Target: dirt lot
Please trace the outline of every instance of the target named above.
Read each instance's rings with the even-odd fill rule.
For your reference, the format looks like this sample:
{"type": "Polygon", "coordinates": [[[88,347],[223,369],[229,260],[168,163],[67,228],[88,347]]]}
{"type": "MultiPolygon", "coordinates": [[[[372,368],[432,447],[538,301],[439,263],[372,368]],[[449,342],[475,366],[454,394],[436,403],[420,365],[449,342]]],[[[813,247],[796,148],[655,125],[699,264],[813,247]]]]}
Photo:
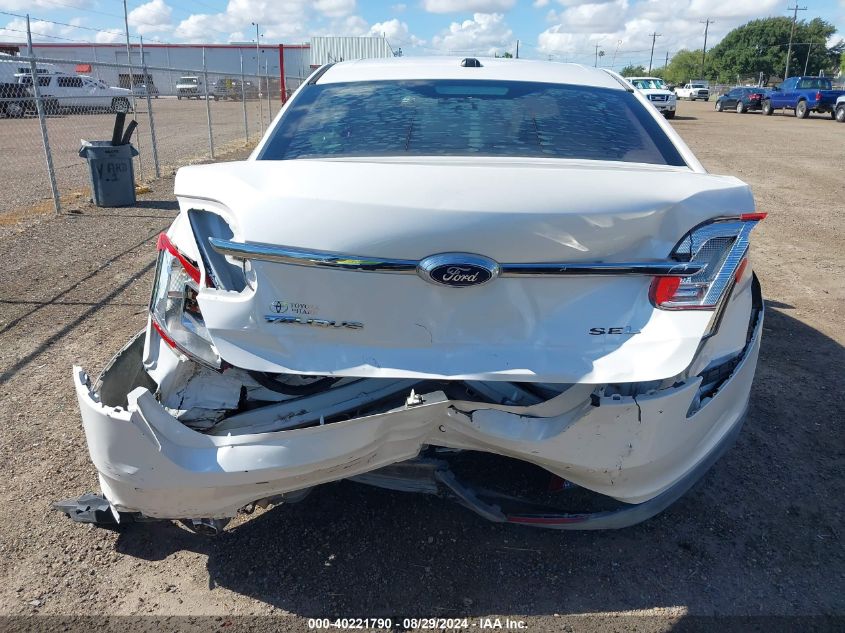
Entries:
{"type": "MultiPolygon", "coordinates": [[[[528,621],[530,629],[569,627],[573,630],[686,630],[694,615],[845,616],[843,409],[845,286],[842,273],[845,153],[845,127],[828,120],[713,112],[712,103],[683,103],[674,125],[712,172],[738,175],[754,187],[760,209],[770,214],[755,232],[754,262],[768,300],[765,333],[749,418],[737,444],[688,495],[658,518],[620,532],[560,533],[491,524],[448,502],[343,483],[322,487],[302,503],[237,520],[222,537],[206,540],[171,524],[138,525],[117,533],[76,525],[49,509],[50,501],[96,489],[71,385],[70,364],[80,363],[94,373],[144,322],[157,234],[177,212],[165,180],[134,209],[97,210],[84,205],[80,212],[24,225],[0,235],[3,260],[0,287],[0,459],[5,469],[0,520],[0,614],[279,614],[261,627],[305,629],[305,618],[320,616],[509,616],[528,621]]],[[[794,630],[835,629],[842,619],[794,623],[794,630]]],[[[747,628],[775,631],[777,622],[755,620],[747,628]]],[[[227,620],[209,620],[198,628],[224,631],[227,620]]],[[[168,626],[172,631],[189,623],[179,620],[168,626]]]]}
{"type": "MultiPolygon", "coordinates": [[[[0,215],[28,206],[38,200],[47,201],[45,208],[52,212],[52,201],[38,117],[28,116],[21,119],[0,119],[0,155],[15,158],[4,161],[0,176],[0,215]]],[[[111,138],[115,115],[109,113],[88,111],[83,113],[66,112],[47,117],[47,125],[57,182],[61,195],[68,198],[71,205],[88,186],[88,173],[85,161],[79,157],[80,139],[99,140],[111,138]]],[[[170,173],[174,167],[209,158],[208,121],[205,101],[162,98],[152,100],[161,173],[170,173]]],[[[215,153],[243,146],[246,134],[243,117],[244,102],[211,101],[210,106],[215,153]]],[[[139,181],[154,178],[154,166],[146,100],[139,99],[137,117],[139,124],[132,142],[141,154],[135,161],[135,171],[139,181]]],[[[246,101],[248,131],[250,140],[255,143],[263,130],[261,126],[262,114],[265,125],[269,122],[268,107],[274,116],[279,110],[279,101],[262,99],[260,112],[258,99],[246,101]]]]}

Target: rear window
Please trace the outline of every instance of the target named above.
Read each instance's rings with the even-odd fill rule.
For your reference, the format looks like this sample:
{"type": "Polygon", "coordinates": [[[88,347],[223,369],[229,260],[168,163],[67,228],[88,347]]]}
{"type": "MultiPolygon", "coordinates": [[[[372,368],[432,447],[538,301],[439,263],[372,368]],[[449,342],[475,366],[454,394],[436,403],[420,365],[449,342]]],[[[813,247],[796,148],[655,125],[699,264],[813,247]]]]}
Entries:
{"type": "Polygon", "coordinates": [[[682,157],[655,120],[635,96],[627,91],[571,85],[541,83],[445,80],[441,81],[385,81],[308,85],[301,90],[273,131],[258,158],[265,160],[338,157],[421,156],[473,156],[540,157],[621,161],[684,166],[682,157]]]}
{"type": "Polygon", "coordinates": [[[799,89],[807,89],[830,90],[832,85],[830,80],[825,78],[805,78],[800,80],[799,89]]]}

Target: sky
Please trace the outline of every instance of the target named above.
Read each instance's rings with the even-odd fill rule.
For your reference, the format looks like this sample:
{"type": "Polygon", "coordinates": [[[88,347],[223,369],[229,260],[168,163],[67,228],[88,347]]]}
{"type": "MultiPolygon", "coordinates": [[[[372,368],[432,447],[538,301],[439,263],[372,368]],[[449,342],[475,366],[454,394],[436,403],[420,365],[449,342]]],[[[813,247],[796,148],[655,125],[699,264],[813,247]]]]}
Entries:
{"type": "MultiPolygon", "coordinates": [[[[142,35],[146,41],[208,43],[255,40],[254,21],[259,24],[261,41],[268,44],[307,42],[311,35],[385,36],[394,49],[401,48],[405,55],[456,54],[490,55],[519,50],[520,57],[594,64],[597,51],[603,53],[599,65],[618,69],[627,64],[648,65],[654,38],[654,66],[662,65],[666,57],[683,48],[702,48],[706,24],[701,23],[709,18],[708,50],[733,28],[755,18],[790,14],[784,0],[407,0],[128,0],[129,26],[133,40],[142,35]]],[[[34,39],[44,41],[123,42],[123,0],[0,0],[0,41],[21,41],[24,37],[24,12],[31,15],[34,39]]],[[[845,37],[845,0],[805,0],[799,19],[822,17],[837,26],[838,32],[831,43],[845,37]]]]}

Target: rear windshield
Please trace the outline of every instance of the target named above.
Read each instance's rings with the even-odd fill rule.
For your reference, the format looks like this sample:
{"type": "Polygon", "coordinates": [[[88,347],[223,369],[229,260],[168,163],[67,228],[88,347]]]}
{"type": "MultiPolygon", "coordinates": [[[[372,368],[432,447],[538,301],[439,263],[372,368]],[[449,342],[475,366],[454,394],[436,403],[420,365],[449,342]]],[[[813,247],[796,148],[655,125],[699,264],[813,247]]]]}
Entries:
{"type": "Polygon", "coordinates": [[[632,93],[622,90],[548,83],[441,80],[356,82],[304,86],[274,129],[258,158],[265,160],[340,157],[419,156],[474,156],[539,157],[621,161],[684,166],[682,157],[652,116],[632,93]]]}
{"type": "Polygon", "coordinates": [[[830,79],[824,78],[805,78],[800,80],[799,89],[807,89],[830,90],[832,83],[830,79]]]}

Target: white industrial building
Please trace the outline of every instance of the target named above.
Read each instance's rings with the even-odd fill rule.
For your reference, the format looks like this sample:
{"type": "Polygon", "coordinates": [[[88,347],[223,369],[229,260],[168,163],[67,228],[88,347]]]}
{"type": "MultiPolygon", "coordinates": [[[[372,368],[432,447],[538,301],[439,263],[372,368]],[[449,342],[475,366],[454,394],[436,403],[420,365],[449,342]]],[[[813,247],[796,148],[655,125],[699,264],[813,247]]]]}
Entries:
{"type": "MultiPolygon", "coordinates": [[[[288,96],[316,67],[335,61],[379,57],[391,57],[393,53],[386,39],[378,37],[313,37],[312,43],[265,45],[257,47],[254,43],[244,42],[229,44],[176,44],[144,43],[142,60],[141,46],[133,41],[131,49],[131,62],[135,83],[153,83],[163,95],[173,95],[179,77],[188,74],[200,74],[205,67],[210,75],[237,77],[243,72],[247,80],[259,73],[263,77],[269,77],[271,90],[288,96]],[[143,77],[142,64],[147,66],[149,76],[143,77]]],[[[114,64],[128,65],[127,45],[114,43],[73,43],[35,42],[33,46],[34,56],[52,60],[68,60],[66,64],[58,63],[55,68],[66,72],[91,75],[115,86],[130,87],[128,68],[103,65],[114,64]]],[[[0,52],[11,55],[26,54],[26,43],[0,43],[0,52]]]]}

